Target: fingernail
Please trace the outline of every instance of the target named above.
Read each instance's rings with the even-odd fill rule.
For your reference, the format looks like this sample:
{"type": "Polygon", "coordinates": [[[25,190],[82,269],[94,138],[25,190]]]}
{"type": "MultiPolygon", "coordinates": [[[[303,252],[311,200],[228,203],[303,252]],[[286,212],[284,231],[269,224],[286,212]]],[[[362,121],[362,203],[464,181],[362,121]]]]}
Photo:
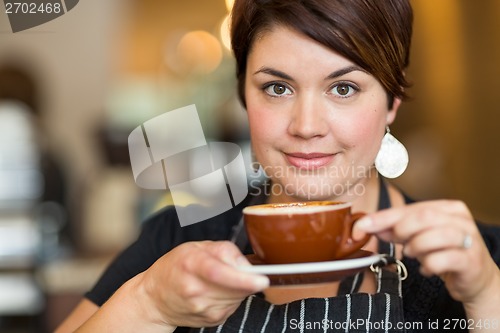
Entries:
{"type": "Polygon", "coordinates": [[[268,288],[270,284],[269,278],[265,276],[257,276],[254,280],[255,286],[257,289],[262,290],[268,288]]]}
{"type": "Polygon", "coordinates": [[[368,229],[373,225],[373,221],[371,218],[367,217],[363,217],[357,221],[355,225],[360,228],[363,229],[368,229]]]}

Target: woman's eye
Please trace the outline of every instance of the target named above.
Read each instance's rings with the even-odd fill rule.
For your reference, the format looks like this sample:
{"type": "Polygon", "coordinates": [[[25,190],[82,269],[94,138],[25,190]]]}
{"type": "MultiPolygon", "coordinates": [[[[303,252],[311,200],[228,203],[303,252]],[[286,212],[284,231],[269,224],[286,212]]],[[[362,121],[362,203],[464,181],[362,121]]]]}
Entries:
{"type": "Polygon", "coordinates": [[[287,95],[291,94],[291,92],[284,84],[274,83],[275,84],[271,84],[264,88],[265,92],[271,96],[280,96],[287,95]]]}
{"type": "Polygon", "coordinates": [[[332,90],[333,94],[338,96],[342,98],[346,98],[351,96],[358,91],[358,89],[352,85],[348,84],[338,84],[334,86],[332,90]]]}

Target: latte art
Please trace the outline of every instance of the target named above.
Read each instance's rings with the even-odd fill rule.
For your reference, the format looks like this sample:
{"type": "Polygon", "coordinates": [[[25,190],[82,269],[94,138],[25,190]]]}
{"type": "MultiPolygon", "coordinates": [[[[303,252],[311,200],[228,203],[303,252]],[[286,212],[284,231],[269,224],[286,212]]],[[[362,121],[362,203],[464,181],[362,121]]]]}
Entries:
{"type": "Polygon", "coordinates": [[[277,204],[271,204],[255,206],[250,206],[243,209],[243,214],[262,215],[275,215],[304,214],[308,214],[327,211],[333,210],[337,210],[346,208],[351,207],[351,203],[329,202],[303,202],[299,203],[277,204]]]}

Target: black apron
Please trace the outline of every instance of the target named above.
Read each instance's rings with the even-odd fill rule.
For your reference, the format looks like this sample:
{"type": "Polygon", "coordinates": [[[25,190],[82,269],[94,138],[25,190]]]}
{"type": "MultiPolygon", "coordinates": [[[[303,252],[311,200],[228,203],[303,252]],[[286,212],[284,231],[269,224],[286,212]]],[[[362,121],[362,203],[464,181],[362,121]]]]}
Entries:
{"type": "MultiPolygon", "coordinates": [[[[405,332],[401,282],[405,269],[401,262],[395,259],[395,251],[394,244],[379,241],[379,253],[386,255],[380,263],[371,267],[373,272],[367,271],[368,274],[376,274],[377,290],[375,294],[359,293],[358,291],[365,273],[363,272],[345,279],[340,283],[338,295],[334,297],[322,298],[308,298],[281,305],[274,305],[266,301],[262,294],[253,295],[246,298],[235,312],[222,324],[215,327],[194,329],[190,332],[209,333],[269,333],[326,332],[405,332]]],[[[235,228],[232,239],[242,251],[248,248],[248,240],[241,222],[239,227],[235,228]]],[[[381,178],[380,185],[379,210],[390,207],[390,201],[386,185],[381,178]]]]}

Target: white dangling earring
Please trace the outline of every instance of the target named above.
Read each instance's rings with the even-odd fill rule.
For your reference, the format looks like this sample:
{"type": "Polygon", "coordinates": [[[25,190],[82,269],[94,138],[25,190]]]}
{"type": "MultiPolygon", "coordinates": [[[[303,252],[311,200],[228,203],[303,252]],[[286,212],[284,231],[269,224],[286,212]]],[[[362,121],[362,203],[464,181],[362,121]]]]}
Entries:
{"type": "Polygon", "coordinates": [[[408,153],[404,145],[391,134],[388,126],[386,126],[386,133],[382,140],[380,149],[375,160],[375,166],[378,172],[383,176],[387,178],[397,178],[405,171],[409,162],[409,158],[408,153]]]}

